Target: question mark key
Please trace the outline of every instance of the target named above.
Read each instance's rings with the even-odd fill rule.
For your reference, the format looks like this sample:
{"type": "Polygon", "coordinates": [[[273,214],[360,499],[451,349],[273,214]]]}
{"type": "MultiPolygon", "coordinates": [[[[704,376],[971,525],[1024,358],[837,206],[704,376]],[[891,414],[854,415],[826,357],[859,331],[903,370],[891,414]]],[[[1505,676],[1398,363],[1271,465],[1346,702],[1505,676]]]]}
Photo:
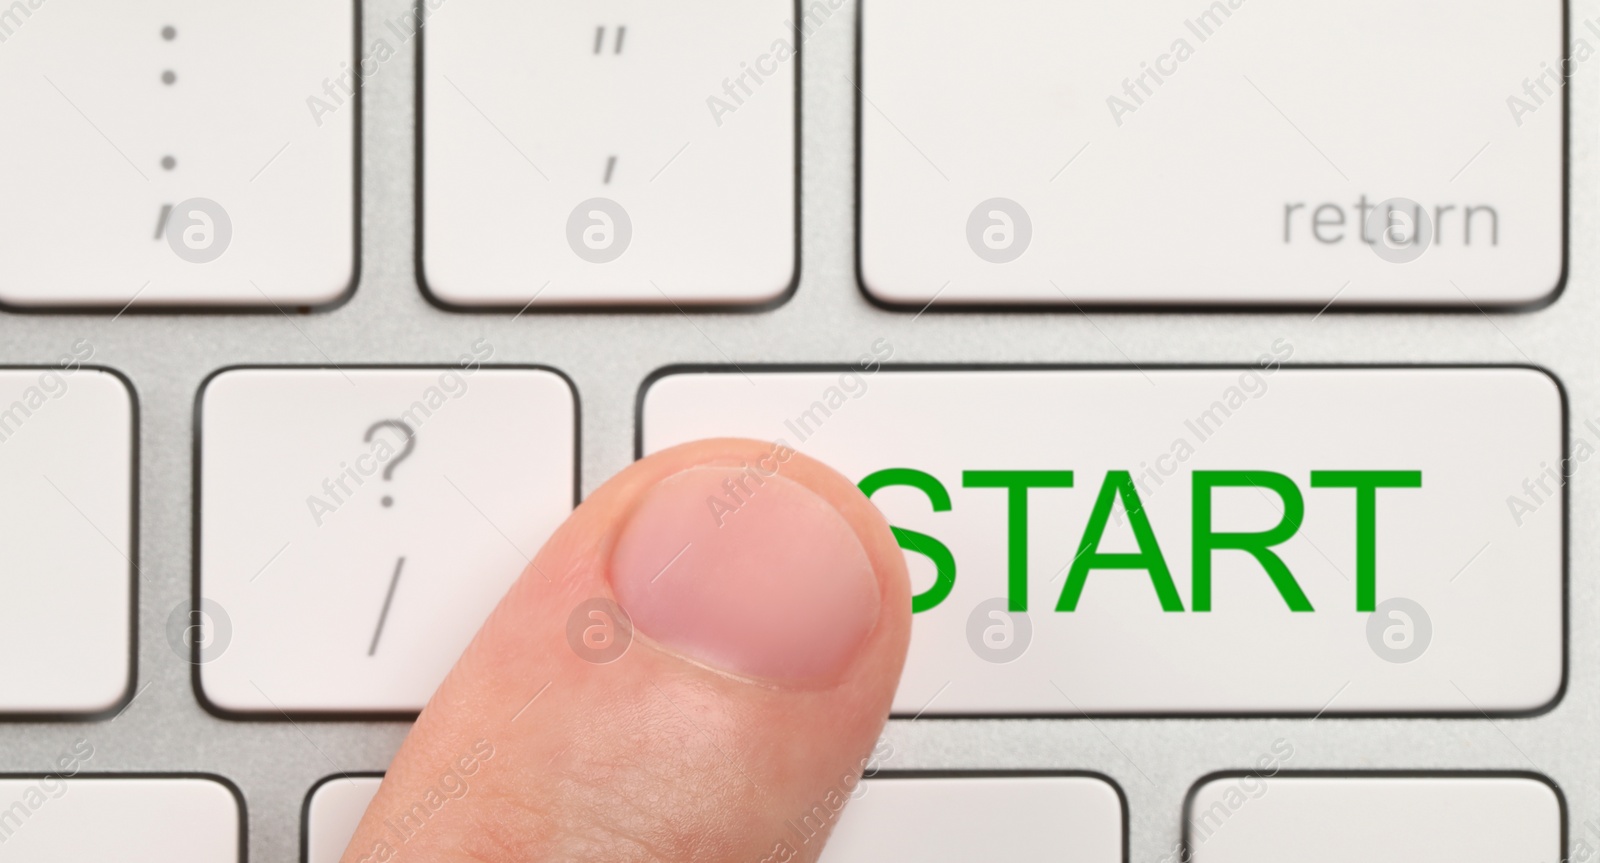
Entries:
{"type": "Polygon", "coordinates": [[[219,712],[366,713],[419,711],[496,602],[527,564],[523,552],[537,549],[571,511],[575,499],[576,399],[565,377],[546,369],[485,367],[495,348],[483,339],[460,347],[456,365],[427,368],[236,368],[213,375],[200,391],[196,473],[199,479],[199,600],[225,612],[232,628],[227,647],[198,664],[201,691],[219,712]]]}

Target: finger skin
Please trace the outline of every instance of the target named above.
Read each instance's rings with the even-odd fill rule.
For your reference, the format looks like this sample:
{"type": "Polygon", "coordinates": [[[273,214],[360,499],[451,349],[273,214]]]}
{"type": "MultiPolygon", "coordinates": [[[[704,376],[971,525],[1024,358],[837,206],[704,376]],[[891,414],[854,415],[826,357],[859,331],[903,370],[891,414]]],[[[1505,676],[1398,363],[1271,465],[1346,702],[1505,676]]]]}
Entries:
{"type": "Polygon", "coordinates": [[[507,593],[420,716],[396,757],[342,862],[507,863],[533,861],[812,861],[882,732],[907,650],[911,613],[905,560],[881,514],[845,477],[798,453],[780,468],[783,475],[829,502],[852,528],[876,575],[881,602],[876,624],[839,672],[802,682],[749,679],[713,669],[659,645],[639,631],[622,657],[602,665],[584,659],[568,644],[568,620],[577,606],[596,597],[615,599],[607,571],[619,531],[644,494],[661,481],[696,466],[749,464],[772,453],[772,443],[717,439],[679,446],[636,462],[600,488],[572,514],[507,593]]]}

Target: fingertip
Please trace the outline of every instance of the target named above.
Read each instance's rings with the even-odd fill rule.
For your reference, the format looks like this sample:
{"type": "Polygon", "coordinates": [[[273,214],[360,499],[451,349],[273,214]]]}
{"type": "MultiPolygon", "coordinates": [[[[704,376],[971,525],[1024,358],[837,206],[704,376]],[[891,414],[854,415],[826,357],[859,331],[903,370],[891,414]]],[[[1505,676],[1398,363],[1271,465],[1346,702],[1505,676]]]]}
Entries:
{"type": "MultiPolygon", "coordinates": [[[[882,515],[849,479],[827,466],[782,444],[741,439],[712,439],[661,451],[636,465],[650,480],[617,516],[608,569],[617,600],[643,635],[672,650],[731,673],[786,682],[824,685],[839,678],[859,657],[884,652],[900,655],[909,636],[909,583],[903,555],[882,515]]],[[[882,672],[898,677],[899,664],[882,672]]]]}
{"type": "Polygon", "coordinates": [[[382,812],[402,806],[461,747],[480,738],[493,741],[498,754],[478,793],[430,832],[416,850],[448,852],[467,843],[493,850],[473,859],[646,859],[684,862],[759,859],[786,822],[860,772],[886,721],[910,636],[910,588],[903,555],[882,515],[848,478],[792,449],[760,441],[724,439],[683,445],[640,459],[594,492],[546,544],[492,615],[417,722],[357,839],[380,834],[382,812]],[[642,857],[637,837],[652,836],[652,850],[642,857]],[[493,825],[494,842],[483,841],[484,825],[493,825]]]}

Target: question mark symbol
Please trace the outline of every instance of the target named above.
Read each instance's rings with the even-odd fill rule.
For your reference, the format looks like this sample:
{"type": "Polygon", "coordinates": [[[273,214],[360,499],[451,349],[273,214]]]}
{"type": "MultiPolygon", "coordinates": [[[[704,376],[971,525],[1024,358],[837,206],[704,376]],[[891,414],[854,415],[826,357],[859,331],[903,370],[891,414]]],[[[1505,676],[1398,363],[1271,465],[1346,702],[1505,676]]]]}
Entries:
{"type": "MultiPolygon", "coordinates": [[[[389,460],[383,472],[383,480],[389,481],[398,465],[411,455],[415,447],[415,432],[404,422],[399,420],[385,419],[374,423],[367,430],[364,437],[364,442],[370,443],[377,432],[381,429],[387,427],[399,430],[405,436],[405,443],[399,453],[389,460]]],[[[393,498],[386,494],[380,501],[385,508],[393,505],[393,498]]]]}

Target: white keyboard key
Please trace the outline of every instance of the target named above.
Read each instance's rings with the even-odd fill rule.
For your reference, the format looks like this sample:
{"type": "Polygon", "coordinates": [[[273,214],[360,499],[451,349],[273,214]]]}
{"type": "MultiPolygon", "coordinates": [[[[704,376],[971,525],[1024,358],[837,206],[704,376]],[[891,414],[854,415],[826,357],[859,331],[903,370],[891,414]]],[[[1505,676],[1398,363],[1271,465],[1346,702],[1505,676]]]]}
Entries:
{"type": "Polygon", "coordinates": [[[1517,775],[1489,776],[1312,776],[1236,774],[1214,777],[1195,787],[1186,805],[1184,829],[1193,863],[1277,863],[1286,859],[1311,863],[1342,863],[1357,860],[1373,863],[1405,863],[1422,860],[1448,860],[1463,863],[1501,863],[1508,860],[1564,861],[1564,802],[1559,792],[1545,780],[1517,775]]]}
{"type": "Polygon", "coordinates": [[[860,194],[860,272],[870,296],[907,309],[984,304],[1229,304],[1349,308],[1391,305],[1521,306],[1549,300],[1565,278],[1565,105],[1556,60],[1568,56],[1562,0],[1470,0],[1452,5],[1451,26],[1439,27],[1439,7],[1426,0],[1345,0],[1280,4],[1178,0],[1120,3],[1007,0],[975,10],[964,0],[865,0],[862,7],[860,194]]]}
{"type": "Polygon", "coordinates": [[[0,489],[0,548],[5,549],[0,569],[0,653],[11,659],[0,664],[0,712],[78,714],[110,711],[132,693],[131,633],[134,562],[135,405],[129,386],[115,374],[79,366],[94,350],[81,340],[54,367],[0,370],[0,489]]]}
{"type": "Polygon", "coordinates": [[[267,4],[175,0],[167,3],[11,3],[13,18],[0,21],[5,60],[0,66],[0,96],[8,116],[0,128],[0,161],[13,167],[0,180],[0,302],[30,308],[220,306],[301,307],[335,303],[353,286],[355,267],[355,179],[354,22],[359,4],[298,0],[267,4]]]}
{"type": "MultiPolygon", "coordinates": [[[[1119,863],[1124,860],[1125,811],[1118,789],[1102,779],[1086,777],[883,777],[865,780],[839,817],[837,826],[820,859],[824,863],[874,863],[891,860],[913,860],[925,863],[969,863],[981,860],[1070,860],[1076,863],[1119,863]]],[[[790,821],[791,835],[784,839],[794,851],[801,851],[824,811],[790,821]]]]}
{"type": "Polygon", "coordinates": [[[201,684],[205,698],[222,711],[272,714],[287,712],[412,712],[421,708],[502,594],[572,508],[575,494],[575,396],[565,379],[547,370],[476,367],[493,349],[480,340],[459,367],[399,369],[250,369],[226,371],[210,380],[200,396],[200,538],[201,684]]]}
{"type": "MultiPolygon", "coordinates": [[[[1123,859],[1124,805],[1118,789],[1102,779],[1076,776],[1044,777],[883,777],[863,779],[841,814],[825,807],[790,820],[788,834],[774,840],[773,859],[796,859],[828,826],[837,824],[821,859],[825,863],[872,863],[887,860],[916,860],[928,863],[961,863],[981,859],[1069,859],[1086,863],[1117,863],[1123,859]]],[[[369,777],[331,777],[312,791],[306,809],[307,863],[337,863],[382,780],[369,777]]]]}
{"type": "Polygon", "coordinates": [[[0,861],[77,861],[114,860],[123,863],[241,863],[244,859],[244,804],[234,789],[214,779],[194,777],[170,778],[70,777],[55,775],[0,778],[0,861]]]}
{"type": "Polygon", "coordinates": [[[1287,369],[1277,365],[1293,348],[1280,340],[1258,369],[1010,371],[679,373],[657,380],[643,397],[643,451],[719,434],[783,441],[865,483],[900,534],[921,600],[895,710],[901,714],[1284,714],[1521,712],[1539,710],[1559,696],[1564,676],[1564,507],[1556,470],[1563,453],[1564,407],[1558,384],[1534,369],[1287,369]]]}
{"type": "Polygon", "coordinates": [[[304,809],[305,863],[337,863],[352,839],[362,817],[381,785],[382,776],[341,776],[329,776],[311,790],[304,809]]]}
{"type": "MultiPolygon", "coordinates": [[[[510,308],[592,304],[661,305],[759,304],[780,299],[793,283],[796,271],[796,111],[795,5],[789,0],[722,0],[669,4],[624,0],[583,3],[479,0],[430,19],[425,32],[422,71],[422,271],[427,291],[445,305],[510,308]]],[[[829,27],[850,28],[847,15],[833,11],[829,27]]]]}

